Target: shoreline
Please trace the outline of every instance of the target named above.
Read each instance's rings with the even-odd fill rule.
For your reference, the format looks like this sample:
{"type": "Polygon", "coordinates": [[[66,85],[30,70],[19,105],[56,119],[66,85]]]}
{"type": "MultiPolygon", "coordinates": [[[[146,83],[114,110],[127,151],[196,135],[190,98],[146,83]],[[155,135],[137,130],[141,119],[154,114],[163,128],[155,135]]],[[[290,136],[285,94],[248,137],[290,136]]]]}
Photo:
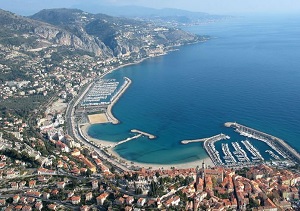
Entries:
{"type": "MultiPolygon", "coordinates": [[[[106,147],[108,153],[111,157],[115,157],[120,163],[125,164],[129,167],[141,168],[156,169],[170,169],[173,167],[179,169],[196,168],[197,166],[201,166],[202,162],[204,161],[206,165],[211,167],[215,166],[213,162],[209,156],[205,158],[189,162],[178,163],[174,164],[161,164],[143,163],[131,161],[126,159],[122,157],[112,148],[117,142],[110,141],[93,138],[89,136],[87,132],[89,127],[93,124],[87,123],[79,127],[79,128],[86,139],[87,139],[102,147],[106,147]]],[[[130,81],[125,85],[112,102],[107,108],[106,115],[110,123],[114,124],[118,124],[119,120],[113,116],[112,109],[115,104],[124,93],[132,82],[129,78],[125,77],[125,81],[126,80],[130,81]]],[[[102,78],[116,70],[120,69],[124,67],[141,63],[146,60],[152,58],[158,57],[166,55],[170,52],[178,50],[174,48],[175,49],[168,49],[167,51],[157,55],[149,56],[138,61],[121,65],[110,70],[104,73],[100,78],[102,78]]],[[[175,47],[179,47],[182,45],[174,46],[175,47]]],[[[195,44],[196,42],[189,44],[195,44]]]]}
{"type": "Polygon", "coordinates": [[[106,148],[108,153],[112,158],[116,158],[117,161],[122,164],[127,166],[128,167],[142,168],[150,169],[154,170],[161,169],[170,169],[173,167],[179,169],[196,168],[197,166],[201,166],[203,160],[205,164],[212,167],[215,166],[210,157],[208,156],[205,158],[193,161],[180,163],[172,164],[164,164],[148,163],[144,163],[132,161],[120,156],[114,149],[113,147],[117,142],[102,140],[90,137],[87,132],[88,128],[92,125],[89,123],[86,124],[82,125],[81,124],[80,129],[82,133],[85,137],[87,139],[94,142],[96,144],[101,146],[100,148],[104,147],[105,148],[106,148]]]}

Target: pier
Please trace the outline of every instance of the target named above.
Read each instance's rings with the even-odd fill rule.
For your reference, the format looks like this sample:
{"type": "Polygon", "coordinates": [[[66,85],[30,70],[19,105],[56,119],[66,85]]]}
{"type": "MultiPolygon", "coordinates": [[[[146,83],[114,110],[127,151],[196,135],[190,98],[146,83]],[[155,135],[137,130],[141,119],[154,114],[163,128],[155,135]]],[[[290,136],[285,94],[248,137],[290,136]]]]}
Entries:
{"type": "Polygon", "coordinates": [[[222,149],[224,156],[225,157],[223,157],[227,165],[228,164],[232,164],[237,162],[236,160],[229,149],[229,145],[226,143],[222,143],[222,149]]]}
{"type": "Polygon", "coordinates": [[[296,163],[300,163],[300,154],[290,146],[283,140],[274,136],[268,134],[251,128],[237,123],[235,122],[226,122],[225,125],[227,127],[231,127],[236,129],[235,131],[244,136],[245,136],[262,141],[268,144],[272,149],[285,158],[287,158],[296,163]]]}
{"type": "Polygon", "coordinates": [[[131,132],[134,133],[140,133],[138,134],[146,136],[150,139],[155,139],[156,137],[157,136],[141,131],[136,129],[132,129],[131,132]]]}
{"type": "Polygon", "coordinates": [[[138,134],[138,135],[131,137],[130,137],[115,144],[113,147],[115,147],[119,145],[130,141],[134,139],[136,139],[142,136],[142,134],[138,134]]]}
{"type": "Polygon", "coordinates": [[[247,155],[247,154],[241,147],[238,142],[233,142],[231,143],[233,147],[236,150],[233,153],[237,158],[239,162],[250,162],[250,160],[247,155]]]}
{"type": "Polygon", "coordinates": [[[150,139],[154,139],[157,137],[153,135],[142,131],[136,129],[132,129],[131,132],[134,133],[138,133],[138,134],[132,137],[130,137],[117,143],[114,145],[112,146],[115,147],[121,144],[131,141],[131,140],[139,138],[143,136],[147,136],[150,139]]]}
{"type": "Polygon", "coordinates": [[[243,141],[241,141],[242,143],[246,148],[252,155],[254,157],[250,157],[252,158],[252,161],[262,160],[263,162],[264,158],[261,155],[259,151],[247,140],[243,141]]]}

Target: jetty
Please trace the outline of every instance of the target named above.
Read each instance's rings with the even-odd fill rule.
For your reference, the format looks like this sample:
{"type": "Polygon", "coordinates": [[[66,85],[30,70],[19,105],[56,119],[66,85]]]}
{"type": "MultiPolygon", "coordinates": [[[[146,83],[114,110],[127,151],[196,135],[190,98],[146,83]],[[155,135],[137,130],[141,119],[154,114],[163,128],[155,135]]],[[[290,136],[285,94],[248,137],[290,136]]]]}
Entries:
{"type": "Polygon", "coordinates": [[[254,129],[237,123],[235,122],[226,122],[225,125],[227,127],[231,127],[236,129],[235,131],[240,134],[248,137],[262,141],[266,143],[270,146],[272,147],[272,149],[285,158],[287,158],[296,163],[300,163],[300,154],[283,140],[274,136],[254,129]]]}
{"type": "Polygon", "coordinates": [[[201,138],[201,139],[187,140],[182,140],[181,143],[184,144],[194,143],[199,142],[203,142],[207,140],[209,138],[201,138]]]}
{"type": "Polygon", "coordinates": [[[220,134],[218,135],[206,138],[197,139],[191,140],[182,140],[181,142],[182,144],[186,144],[200,142],[204,142],[209,139],[221,138],[223,138],[219,140],[228,139],[230,139],[230,137],[223,134],[220,134]]]}
{"type": "Polygon", "coordinates": [[[136,139],[142,136],[142,134],[138,134],[138,135],[131,137],[130,137],[115,144],[113,147],[115,147],[119,145],[130,141],[134,139],[136,139]]]}
{"type": "Polygon", "coordinates": [[[131,132],[134,133],[140,133],[138,134],[146,136],[150,139],[155,139],[156,137],[156,136],[146,132],[141,131],[136,129],[132,129],[131,132]]]}

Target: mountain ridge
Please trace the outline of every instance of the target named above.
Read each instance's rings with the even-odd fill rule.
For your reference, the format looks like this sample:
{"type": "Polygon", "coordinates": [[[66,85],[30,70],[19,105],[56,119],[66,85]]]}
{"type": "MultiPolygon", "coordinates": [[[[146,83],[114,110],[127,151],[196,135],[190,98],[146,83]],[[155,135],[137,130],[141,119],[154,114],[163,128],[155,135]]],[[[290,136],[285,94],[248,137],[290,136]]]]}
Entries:
{"type": "Polygon", "coordinates": [[[76,64],[68,68],[78,71],[82,71],[86,68],[90,71],[92,70],[105,71],[110,68],[120,66],[120,64],[137,62],[145,58],[164,54],[169,51],[181,45],[203,41],[207,39],[207,37],[196,35],[171,27],[160,26],[152,23],[125,18],[114,17],[102,14],[93,14],[85,12],[81,10],[65,9],[49,9],[41,11],[30,17],[25,17],[17,15],[8,11],[0,10],[0,67],[4,67],[0,72],[0,81],[28,78],[28,72],[37,71],[50,71],[68,67],[61,62],[71,62],[76,60],[76,64]],[[87,59],[91,62],[89,65],[84,64],[87,59]]]}

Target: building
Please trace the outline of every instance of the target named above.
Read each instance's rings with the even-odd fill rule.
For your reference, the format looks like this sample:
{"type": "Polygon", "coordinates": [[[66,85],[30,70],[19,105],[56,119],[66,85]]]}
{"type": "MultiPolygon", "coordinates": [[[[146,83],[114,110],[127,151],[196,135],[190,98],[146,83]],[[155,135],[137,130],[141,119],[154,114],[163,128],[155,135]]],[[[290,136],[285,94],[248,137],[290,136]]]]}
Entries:
{"type": "Polygon", "coordinates": [[[145,202],[146,204],[146,199],[144,198],[139,198],[137,202],[137,205],[140,206],[144,206],[145,202]]]}
{"type": "Polygon", "coordinates": [[[81,197],[79,196],[72,196],[71,199],[72,204],[75,205],[79,204],[81,200],[81,197]]]}
{"type": "Polygon", "coordinates": [[[86,193],[85,198],[86,201],[90,201],[93,197],[93,196],[92,192],[88,192],[90,193],[86,193]]]}
{"type": "Polygon", "coordinates": [[[104,193],[103,193],[96,198],[97,202],[97,205],[103,205],[104,202],[109,195],[110,194],[106,192],[104,193]]]}
{"type": "Polygon", "coordinates": [[[98,187],[98,181],[97,180],[93,180],[92,183],[92,189],[97,189],[98,187]]]}

